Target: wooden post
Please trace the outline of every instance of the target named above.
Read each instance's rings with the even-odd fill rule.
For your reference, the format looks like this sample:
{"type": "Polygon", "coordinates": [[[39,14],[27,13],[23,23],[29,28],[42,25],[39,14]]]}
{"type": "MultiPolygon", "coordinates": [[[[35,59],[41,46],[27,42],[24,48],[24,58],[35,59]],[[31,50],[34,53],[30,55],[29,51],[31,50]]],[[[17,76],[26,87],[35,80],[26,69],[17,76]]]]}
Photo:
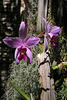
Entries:
{"type": "Polygon", "coordinates": [[[50,59],[49,59],[49,52],[43,53],[42,54],[38,54],[37,59],[38,59],[38,66],[40,67],[38,68],[39,74],[40,75],[40,86],[41,86],[42,92],[41,92],[40,100],[56,100],[54,99],[55,98],[55,94],[53,92],[55,92],[53,91],[55,89],[53,88],[54,86],[52,86],[54,83],[52,79],[50,79],[50,59]],[[50,93],[53,93],[53,94],[50,93]],[[52,83],[53,83],[53,84],[52,83]],[[54,95],[53,94],[54,94],[54,95]],[[53,98],[53,99],[52,98],[53,98]]]}
{"type": "Polygon", "coordinates": [[[38,0],[38,15],[37,28],[37,32],[39,33],[45,30],[45,24],[41,17],[44,17],[46,20],[47,14],[48,2],[48,0],[38,0]]]}
{"type": "Polygon", "coordinates": [[[44,21],[42,21],[41,17],[44,17],[44,0],[38,0],[38,15],[37,28],[37,32],[40,33],[40,32],[45,30],[44,24],[45,26],[44,21]]]}

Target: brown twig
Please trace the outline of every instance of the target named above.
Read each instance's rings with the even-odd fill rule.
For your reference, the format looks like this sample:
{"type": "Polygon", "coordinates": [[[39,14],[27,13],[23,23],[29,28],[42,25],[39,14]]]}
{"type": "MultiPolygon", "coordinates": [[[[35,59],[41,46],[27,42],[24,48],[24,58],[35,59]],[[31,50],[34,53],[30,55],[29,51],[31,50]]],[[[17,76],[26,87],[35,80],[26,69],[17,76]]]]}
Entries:
{"type": "Polygon", "coordinates": [[[64,67],[62,66],[67,66],[67,62],[61,62],[61,63],[57,65],[57,68],[64,67]]]}
{"type": "Polygon", "coordinates": [[[45,31],[44,31],[38,35],[37,36],[37,37],[41,37],[44,36],[45,31]]]}

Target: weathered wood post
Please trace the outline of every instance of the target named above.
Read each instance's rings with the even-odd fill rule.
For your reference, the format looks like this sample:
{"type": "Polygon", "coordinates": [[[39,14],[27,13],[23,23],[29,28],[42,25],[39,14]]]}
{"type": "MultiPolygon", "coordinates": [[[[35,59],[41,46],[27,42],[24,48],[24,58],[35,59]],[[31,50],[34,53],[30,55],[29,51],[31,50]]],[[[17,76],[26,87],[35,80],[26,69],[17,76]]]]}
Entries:
{"type": "Polygon", "coordinates": [[[44,21],[40,18],[43,17],[46,19],[47,15],[48,2],[48,0],[38,0],[38,15],[37,28],[37,32],[39,33],[43,31],[44,31],[45,27],[44,25],[45,25],[44,21]]]}
{"type": "Polygon", "coordinates": [[[46,53],[38,54],[37,58],[38,60],[38,64],[39,68],[38,69],[40,77],[40,84],[42,91],[40,96],[40,100],[56,100],[54,90],[54,80],[51,78],[50,65],[49,52],[44,52],[46,53]]]}
{"type": "Polygon", "coordinates": [[[40,76],[40,83],[42,91],[40,98],[41,100],[50,100],[50,68],[49,62],[50,62],[48,54],[44,53],[40,54],[38,54],[38,61],[39,69],[38,69],[40,76]],[[49,98],[49,99],[48,99],[48,98],[49,98]]]}

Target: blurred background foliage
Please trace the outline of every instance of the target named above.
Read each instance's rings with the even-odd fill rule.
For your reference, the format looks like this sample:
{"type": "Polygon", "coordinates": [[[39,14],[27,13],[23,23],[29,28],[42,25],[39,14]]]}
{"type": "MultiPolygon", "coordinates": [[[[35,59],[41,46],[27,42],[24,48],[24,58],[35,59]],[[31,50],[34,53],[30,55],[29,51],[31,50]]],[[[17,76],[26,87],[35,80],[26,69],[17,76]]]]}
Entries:
{"type": "MultiPolygon", "coordinates": [[[[30,93],[32,93],[33,97],[33,100],[39,100],[40,92],[41,92],[40,87],[39,80],[38,67],[36,54],[41,53],[44,51],[43,37],[42,36],[41,41],[38,45],[31,49],[33,54],[32,64],[30,65],[29,66],[30,83],[30,88],[29,86],[27,78],[27,65],[26,60],[24,63],[22,60],[18,66],[15,62],[15,61],[10,65],[8,73],[9,73],[8,79],[5,91],[5,93],[1,98],[1,100],[23,100],[21,96],[18,93],[11,85],[8,81],[11,81],[16,85],[25,93],[30,97],[30,93]]],[[[58,64],[61,62],[67,62],[67,27],[66,29],[67,25],[66,20],[67,8],[64,7],[67,7],[67,1],[65,0],[47,0],[49,1],[48,5],[48,9],[47,22],[51,22],[51,27],[55,26],[60,26],[62,31],[60,35],[55,39],[55,44],[56,42],[57,46],[55,49],[49,42],[50,57],[51,63],[52,65],[54,61],[58,64]]],[[[38,35],[37,30],[37,23],[38,7],[38,0],[24,0],[25,6],[25,8],[22,12],[21,10],[20,19],[21,21],[25,21],[27,31],[27,35],[30,36],[36,36],[38,35]]],[[[63,67],[64,68],[61,68],[53,70],[53,75],[55,83],[56,99],[59,100],[66,100],[67,98],[67,70],[67,66],[63,67]]]]}

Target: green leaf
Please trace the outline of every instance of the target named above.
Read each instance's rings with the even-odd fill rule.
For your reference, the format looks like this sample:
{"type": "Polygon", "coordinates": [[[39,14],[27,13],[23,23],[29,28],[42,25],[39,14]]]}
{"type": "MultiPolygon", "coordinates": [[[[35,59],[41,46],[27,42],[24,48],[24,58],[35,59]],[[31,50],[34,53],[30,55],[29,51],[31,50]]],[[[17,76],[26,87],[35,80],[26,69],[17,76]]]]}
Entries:
{"type": "Polygon", "coordinates": [[[57,69],[57,65],[52,65],[53,70],[57,69]]]}
{"type": "Polygon", "coordinates": [[[28,96],[22,91],[14,84],[10,81],[9,81],[12,86],[23,96],[26,100],[30,100],[28,96]]]}
{"type": "Polygon", "coordinates": [[[67,39],[63,37],[61,38],[66,41],[67,41],[67,39]]]}
{"type": "Polygon", "coordinates": [[[65,90],[65,98],[67,98],[67,87],[65,90]]]}

